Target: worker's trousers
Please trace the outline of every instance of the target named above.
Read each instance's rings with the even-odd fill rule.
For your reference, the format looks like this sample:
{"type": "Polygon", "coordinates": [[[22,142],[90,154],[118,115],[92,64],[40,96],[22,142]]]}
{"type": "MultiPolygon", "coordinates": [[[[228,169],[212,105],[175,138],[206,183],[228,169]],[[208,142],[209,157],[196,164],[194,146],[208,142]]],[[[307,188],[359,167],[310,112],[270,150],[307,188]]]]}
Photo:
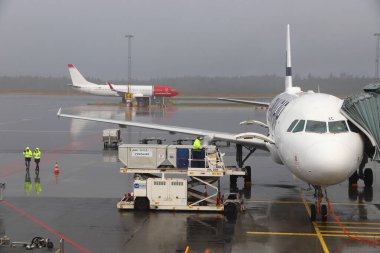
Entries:
{"type": "Polygon", "coordinates": [[[30,166],[31,158],[29,158],[25,157],[25,165],[27,170],[29,170],[30,166]]]}
{"type": "Polygon", "coordinates": [[[35,171],[36,175],[40,174],[39,173],[39,167],[40,159],[34,159],[34,160],[36,164],[35,171]]]}

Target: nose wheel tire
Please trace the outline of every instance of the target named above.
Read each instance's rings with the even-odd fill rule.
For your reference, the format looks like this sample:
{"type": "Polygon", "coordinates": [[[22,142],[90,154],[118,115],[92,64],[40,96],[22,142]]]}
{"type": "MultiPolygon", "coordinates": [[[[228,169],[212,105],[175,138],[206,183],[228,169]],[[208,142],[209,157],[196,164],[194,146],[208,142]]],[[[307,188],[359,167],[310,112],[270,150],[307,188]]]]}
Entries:
{"type": "Polygon", "coordinates": [[[368,168],[367,167],[364,171],[364,183],[366,187],[372,187],[373,183],[373,174],[372,169],[368,168]]]}
{"type": "Polygon", "coordinates": [[[313,221],[311,222],[316,221],[316,216],[317,212],[316,207],[314,204],[311,204],[310,207],[310,211],[311,215],[310,216],[310,220],[313,221]]]}

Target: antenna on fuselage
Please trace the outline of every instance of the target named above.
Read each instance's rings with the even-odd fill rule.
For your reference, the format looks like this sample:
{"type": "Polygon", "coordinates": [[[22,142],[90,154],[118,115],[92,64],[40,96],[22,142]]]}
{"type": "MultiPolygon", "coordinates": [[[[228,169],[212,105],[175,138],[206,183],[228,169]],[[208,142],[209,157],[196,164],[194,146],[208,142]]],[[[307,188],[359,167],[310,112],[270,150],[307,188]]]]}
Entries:
{"type": "Polygon", "coordinates": [[[285,90],[287,90],[293,86],[292,81],[292,73],[291,62],[291,58],[290,39],[290,26],[288,23],[287,27],[286,40],[286,71],[285,86],[285,90]]]}

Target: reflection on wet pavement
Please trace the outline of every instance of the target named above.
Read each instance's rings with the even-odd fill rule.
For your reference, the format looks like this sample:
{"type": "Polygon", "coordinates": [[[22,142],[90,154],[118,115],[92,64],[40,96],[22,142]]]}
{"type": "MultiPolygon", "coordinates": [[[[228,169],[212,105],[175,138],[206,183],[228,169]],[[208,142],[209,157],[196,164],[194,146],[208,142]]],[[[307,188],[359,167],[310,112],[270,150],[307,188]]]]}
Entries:
{"type": "MultiPolygon", "coordinates": [[[[101,135],[103,129],[118,127],[104,124],[74,120],[58,120],[55,114],[61,105],[66,113],[90,116],[201,128],[225,132],[259,132],[264,130],[255,126],[240,126],[239,122],[252,119],[265,121],[265,112],[246,107],[183,107],[130,110],[120,106],[86,105],[99,99],[94,97],[30,96],[0,96],[0,181],[6,180],[6,201],[63,235],[69,236],[74,242],[93,252],[183,252],[188,245],[192,252],[203,252],[208,249],[212,252],[379,252],[378,247],[347,239],[331,215],[327,221],[311,224],[302,197],[309,203],[313,200],[313,191],[305,184],[294,178],[285,167],[273,163],[266,153],[258,152],[247,161],[252,168],[252,187],[244,188],[242,179],[238,179],[238,190],[244,197],[247,210],[234,221],[229,221],[219,214],[176,212],[118,212],[115,205],[124,194],[132,190],[132,176],[119,174],[119,170],[122,165],[118,160],[117,150],[103,150],[101,135]],[[40,174],[36,177],[33,172],[26,174],[21,150],[27,145],[42,147],[42,156],[40,174]],[[53,172],[56,160],[59,164],[60,174],[56,178],[53,172]],[[328,251],[322,247],[321,237],[325,243],[328,251]],[[21,104],[29,104],[26,112],[21,104]],[[7,108],[12,108],[11,114],[7,108]],[[319,230],[319,237],[315,228],[319,230]]],[[[335,211],[347,229],[356,235],[380,239],[380,198],[377,194],[380,184],[380,177],[376,177],[377,164],[371,164],[375,174],[373,188],[365,188],[361,183],[357,189],[349,189],[347,182],[329,188],[328,193],[335,211]]],[[[37,235],[51,238],[57,246],[59,237],[37,223],[24,217],[3,203],[0,207],[0,234],[6,234],[16,240],[28,240],[37,235]]],[[[169,145],[182,138],[194,138],[186,135],[173,135],[163,132],[129,127],[121,130],[124,143],[138,143],[142,138],[162,137],[169,145]]],[[[229,165],[235,165],[235,146],[220,147],[222,153],[226,153],[225,160],[229,165]]],[[[220,180],[223,193],[229,192],[229,178],[220,180]]],[[[66,252],[79,252],[73,244],[67,243],[66,252]]],[[[113,99],[101,98],[107,102],[113,99]]]]}

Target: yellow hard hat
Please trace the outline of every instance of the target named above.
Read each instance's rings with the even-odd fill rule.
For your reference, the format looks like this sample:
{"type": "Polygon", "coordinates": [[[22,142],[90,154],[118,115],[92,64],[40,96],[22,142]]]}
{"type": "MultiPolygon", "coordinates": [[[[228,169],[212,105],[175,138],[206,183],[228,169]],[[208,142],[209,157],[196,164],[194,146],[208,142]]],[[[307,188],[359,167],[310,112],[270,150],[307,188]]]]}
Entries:
{"type": "Polygon", "coordinates": [[[29,149],[29,147],[26,147],[26,149],[29,149]]]}

